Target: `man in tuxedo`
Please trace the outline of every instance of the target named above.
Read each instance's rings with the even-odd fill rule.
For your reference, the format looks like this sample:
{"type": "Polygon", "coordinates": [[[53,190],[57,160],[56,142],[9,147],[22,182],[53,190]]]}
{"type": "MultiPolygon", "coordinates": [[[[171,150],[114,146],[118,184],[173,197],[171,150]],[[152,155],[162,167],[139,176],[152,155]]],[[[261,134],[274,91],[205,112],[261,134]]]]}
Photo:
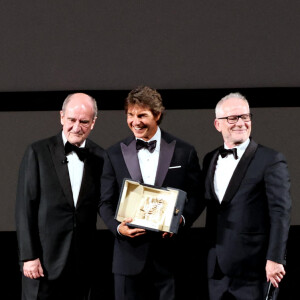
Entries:
{"type": "Polygon", "coordinates": [[[176,238],[172,234],[151,231],[139,228],[133,228],[125,225],[133,220],[127,218],[121,223],[114,218],[123,181],[126,178],[159,187],[172,187],[187,191],[187,201],[183,213],[181,227],[189,228],[199,214],[201,193],[201,173],[197,154],[193,146],[161,130],[159,126],[164,110],[161,95],[155,90],[144,85],[131,91],[125,101],[125,110],[127,117],[127,123],[133,135],[107,149],[107,156],[105,160],[101,185],[100,215],[115,237],[113,260],[113,270],[115,281],[115,299],[120,300],[159,300],[175,300],[174,268],[178,267],[179,256],[176,250],[176,238]]]}
{"type": "Polygon", "coordinates": [[[104,150],[92,141],[87,139],[96,122],[98,109],[95,99],[86,94],[80,93],[70,94],[65,100],[60,115],[62,130],[55,136],[36,142],[28,147],[21,163],[18,182],[16,208],[16,225],[20,260],[22,272],[22,299],[57,299],[88,299],[90,292],[90,276],[92,272],[94,241],[96,230],[97,208],[100,197],[100,179],[103,166],[104,150]]]}
{"type": "Polygon", "coordinates": [[[276,288],[285,274],[285,256],[290,220],[291,199],[289,191],[290,187],[290,180],[286,160],[282,154],[271,149],[258,144],[250,137],[252,120],[248,102],[240,93],[231,93],[219,101],[215,109],[216,117],[214,124],[216,129],[222,134],[224,142],[223,146],[207,154],[204,159],[203,165],[205,180],[205,196],[207,203],[207,215],[206,224],[209,240],[208,267],[209,291],[210,299],[215,300],[223,299],[252,300],[264,299],[266,289],[269,281],[276,288]]]}

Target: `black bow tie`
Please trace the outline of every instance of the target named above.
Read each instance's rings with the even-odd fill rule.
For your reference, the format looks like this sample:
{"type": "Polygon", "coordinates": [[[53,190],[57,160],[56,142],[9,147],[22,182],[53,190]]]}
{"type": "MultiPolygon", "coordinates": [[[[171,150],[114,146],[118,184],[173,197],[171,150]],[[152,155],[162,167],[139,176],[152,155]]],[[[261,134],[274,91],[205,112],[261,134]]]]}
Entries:
{"type": "Polygon", "coordinates": [[[80,148],[72,144],[67,141],[65,145],[65,155],[67,155],[73,151],[77,154],[79,159],[82,161],[87,157],[88,153],[88,149],[86,148],[80,148]]]}
{"type": "Polygon", "coordinates": [[[238,159],[237,150],[236,148],[229,149],[225,149],[223,146],[221,149],[220,147],[219,154],[220,154],[222,158],[227,157],[227,155],[232,154],[233,154],[234,158],[237,159],[238,159]]]}
{"type": "Polygon", "coordinates": [[[136,148],[137,150],[144,149],[142,148],[148,149],[149,152],[152,153],[154,152],[156,146],[156,142],[158,141],[154,140],[150,142],[149,143],[144,141],[140,139],[137,139],[136,144],[136,148]]]}

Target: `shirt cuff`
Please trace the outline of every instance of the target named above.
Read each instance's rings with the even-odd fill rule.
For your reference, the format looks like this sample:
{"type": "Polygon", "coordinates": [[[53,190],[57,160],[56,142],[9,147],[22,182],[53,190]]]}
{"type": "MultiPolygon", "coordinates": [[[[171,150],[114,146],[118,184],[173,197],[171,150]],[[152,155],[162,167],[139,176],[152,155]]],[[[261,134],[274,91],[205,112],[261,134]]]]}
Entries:
{"type": "Polygon", "coordinates": [[[119,232],[119,226],[122,224],[119,224],[117,228],[117,231],[120,236],[124,236],[119,232]]]}
{"type": "Polygon", "coordinates": [[[185,226],[185,219],[183,215],[181,215],[182,219],[182,224],[180,225],[185,226]]]}

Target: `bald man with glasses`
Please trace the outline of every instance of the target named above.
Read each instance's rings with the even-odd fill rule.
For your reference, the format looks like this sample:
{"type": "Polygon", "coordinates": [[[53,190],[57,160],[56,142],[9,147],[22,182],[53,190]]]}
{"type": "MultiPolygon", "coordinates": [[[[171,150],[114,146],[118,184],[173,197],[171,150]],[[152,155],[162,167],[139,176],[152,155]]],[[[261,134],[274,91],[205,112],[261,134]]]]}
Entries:
{"type": "Polygon", "coordinates": [[[205,196],[207,203],[207,213],[206,226],[209,238],[208,269],[209,294],[211,300],[231,299],[242,300],[263,300],[269,284],[277,288],[285,273],[285,257],[290,221],[291,200],[289,191],[290,187],[290,180],[286,160],[282,154],[271,149],[258,144],[250,137],[251,132],[252,118],[248,102],[244,96],[238,93],[231,93],[220,100],[216,106],[214,126],[222,134],[224,145],[206,155],[203,162],[203,167],[205,178],[205,196]]]}

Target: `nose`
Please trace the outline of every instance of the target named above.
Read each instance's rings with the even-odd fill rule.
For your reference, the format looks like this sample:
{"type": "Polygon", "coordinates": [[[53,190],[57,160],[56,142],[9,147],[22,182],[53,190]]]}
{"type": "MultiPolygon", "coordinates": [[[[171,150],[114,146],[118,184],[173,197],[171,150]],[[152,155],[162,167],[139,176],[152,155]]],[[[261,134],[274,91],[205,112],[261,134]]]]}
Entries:
{"type": "Polygon", "coordinates": [[[75,132],[79,132],[81,129],[80,123],[81,122],[77,121],[73,124],[73,131],[75,132]]]}
{"type": "Polygon", "coordinates": [[[140,124],[140,119],[136,116],[134,116],[132,120],[132,125],[135,126],[140,124]]]}
{"type": "Polygon", "coordinates": [[[239,117],[237,122],[236,123],[237,126],[243,126],[245,123],[241,117],[239,117]]]}

